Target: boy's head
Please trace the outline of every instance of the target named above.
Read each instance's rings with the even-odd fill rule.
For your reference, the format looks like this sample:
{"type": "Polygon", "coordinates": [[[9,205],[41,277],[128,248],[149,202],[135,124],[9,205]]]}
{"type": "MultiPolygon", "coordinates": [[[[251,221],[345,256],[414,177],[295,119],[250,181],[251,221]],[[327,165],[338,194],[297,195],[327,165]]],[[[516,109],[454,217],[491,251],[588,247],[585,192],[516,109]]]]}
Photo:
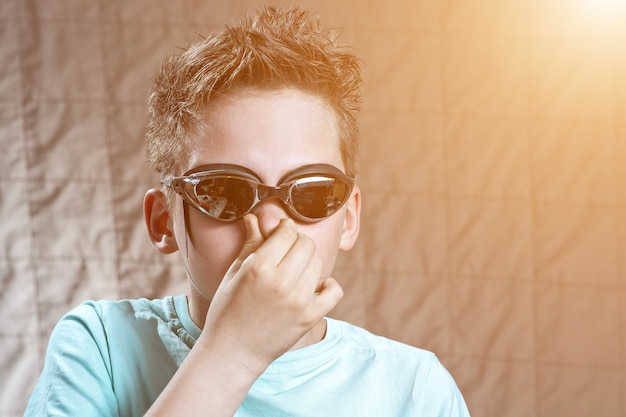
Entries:
{"type": "Polygon", "coordinates": [[[180,54],[168,58],[157,75],[154,89],[149,98],[149,119],[146,137],[148,164],[163,176],[179,175],[189,153],[211,100],[247,87],[270,90],[293,87],[319,97],[326,101],[334,111],[338,125],[340,150],[347,175],[354,178],[357,173],[358,135],[357,114],[359,108],[361,79],[357,57],[338,48],[331,33],[320,28],[316,19],[298,8],[282,9],[267,7],[261,10],[257,16],[249,18],[193,45],[180,54]]]}
{"type": "MultiPolygon", "coordinates": [[[[189,48],[180,55],[168,58],[159,74],[149,101],[149,123],[147,133],[148,163],[160,173],[165,184],[165,193],[155,189],[149,190],[144,199],[144,216],[151,241],[161,253],[172,253],[181,249],[191,286],[190,307],[192,318],[201,323],[218,286],[250,237],[255,236],[269,244],[283,239],[287,228],[276,236],[275,231],[285,218],[297,220],[297,232],[314,243],[314,255],[321,261],[320,278],[330,277],[339,250],[350,250],[359,236],[360,189],[352,182],[357,170],[357,116],[359,101],[360,76],[357,57],[339,50],[328,32],[321,29],[307,13],[295,8],[284,10],[264,8],[256,18],[249,18],[189,48]],[[241,220],[246,211],[255,215],[247,217],[257,225],[249,230],[241,220]]],[[[295,251],[294,256],[302,262],[301,252],[295,251]]]]}

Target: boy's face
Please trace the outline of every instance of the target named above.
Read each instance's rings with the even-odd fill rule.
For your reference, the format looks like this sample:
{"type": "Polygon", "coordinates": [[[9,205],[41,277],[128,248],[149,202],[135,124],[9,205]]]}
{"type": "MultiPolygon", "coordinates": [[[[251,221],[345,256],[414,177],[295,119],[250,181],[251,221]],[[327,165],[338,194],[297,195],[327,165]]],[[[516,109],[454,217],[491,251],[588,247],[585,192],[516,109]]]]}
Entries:
{"type": "MultiPolygon", "coordinates": [[[[276,185],[286,173],[302,166],[314,164],[330,164],[344,171],[340,149],[336,118],[331,108],[318,98],[295,89],[267,90],[245,89],[212,101],[196,142],[191,147],[187,163],[182,172],[207,164],[235,164],[248,168],[258,175],[264,185],[276,185]]],[[[187,205],[187,246],[185,242],[185,226],[181,196],[176,195],[172,208],[172,217],[175,238],[191,278],[191,298],[192,316],[200,322],[220,282],[240,251],[247,235],[242,221],[224,222],[216,220],[187,205]]],[[[316,242],[316,254],[323,262],[322,278],[329,276],[334,267],[338,251],[351,249],[358,235],[360,190],[355,186],[350,199],[337,213],[316,223],[297,222],[299,230],[316,242]]],[[[258,218],[261,232],[266,239],[282,219],[290,216],[278,199],[266,199],[251,210],[258,218]]]]}

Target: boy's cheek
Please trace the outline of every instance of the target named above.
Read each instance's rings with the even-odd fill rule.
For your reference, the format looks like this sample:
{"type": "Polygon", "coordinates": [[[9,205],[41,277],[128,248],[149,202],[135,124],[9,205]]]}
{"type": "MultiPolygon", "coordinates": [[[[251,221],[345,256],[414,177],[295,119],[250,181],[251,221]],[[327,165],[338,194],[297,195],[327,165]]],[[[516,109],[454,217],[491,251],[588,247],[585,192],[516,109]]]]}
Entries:
{"type": "MultiPolygon", "coordinates": [[[[196,228],[192,234],[193,238],[189,243],[191,252],[192,250],[196,255],[188,260],[192,269],[199,268],[204,271],[223,276],[239,254],[243,246],[245,239],[245,231],[233,224],[219,222],[221,226],[215,227],[196,228]]],[[[184,256],[184,245],[179,245],[184,256]]]]}
{"type": "Polygon", "coordinates": [[[339,215],[337,218],[329,218],[321,222],[310,224],[299,230],[312,239],[316,244],[316,256],[322,260],[323,264],[322,276],[325,277],[331,276],[339,250],[342,229],[341,228],[341,219],[339,215]]]}

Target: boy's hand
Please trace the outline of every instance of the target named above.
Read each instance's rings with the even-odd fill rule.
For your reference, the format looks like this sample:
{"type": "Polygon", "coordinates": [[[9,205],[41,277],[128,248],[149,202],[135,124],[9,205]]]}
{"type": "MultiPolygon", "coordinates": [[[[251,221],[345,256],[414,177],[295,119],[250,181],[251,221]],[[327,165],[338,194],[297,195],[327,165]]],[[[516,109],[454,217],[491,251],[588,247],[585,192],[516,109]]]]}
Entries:
{"type": "Polygon", "coordinates": [[[263,239],[256,216],[248,214],[244,219],[247,237],[240,253],[227,272],[211,303],[201,338],[197,341],[208,348],[217,349],[259,376],[272,361],[288,350],[338,303],[343,293],[338,283],[332,278],[321,278],[322,261],[315,256],[315,243],[305,235],[298,232],[295,223],[289,219],[283,219],[269,238],[263,239]]]}

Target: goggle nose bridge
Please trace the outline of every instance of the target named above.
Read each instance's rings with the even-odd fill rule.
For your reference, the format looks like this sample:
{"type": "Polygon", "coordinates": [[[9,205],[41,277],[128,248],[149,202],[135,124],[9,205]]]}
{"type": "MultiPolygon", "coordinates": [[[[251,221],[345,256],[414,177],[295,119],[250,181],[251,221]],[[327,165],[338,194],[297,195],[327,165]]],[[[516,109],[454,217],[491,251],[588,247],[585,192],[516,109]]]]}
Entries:
{"type": "Polygon", "coordinates": [[[285,205],[289,206],[290,194],[290,184],[285,184],[277,186],[271,186],[259,183],[257,183],[255,189],[256,187],[256,201],[254,206],[263,201],[270,198],[276,198],[283,202],[285,205]]]}

